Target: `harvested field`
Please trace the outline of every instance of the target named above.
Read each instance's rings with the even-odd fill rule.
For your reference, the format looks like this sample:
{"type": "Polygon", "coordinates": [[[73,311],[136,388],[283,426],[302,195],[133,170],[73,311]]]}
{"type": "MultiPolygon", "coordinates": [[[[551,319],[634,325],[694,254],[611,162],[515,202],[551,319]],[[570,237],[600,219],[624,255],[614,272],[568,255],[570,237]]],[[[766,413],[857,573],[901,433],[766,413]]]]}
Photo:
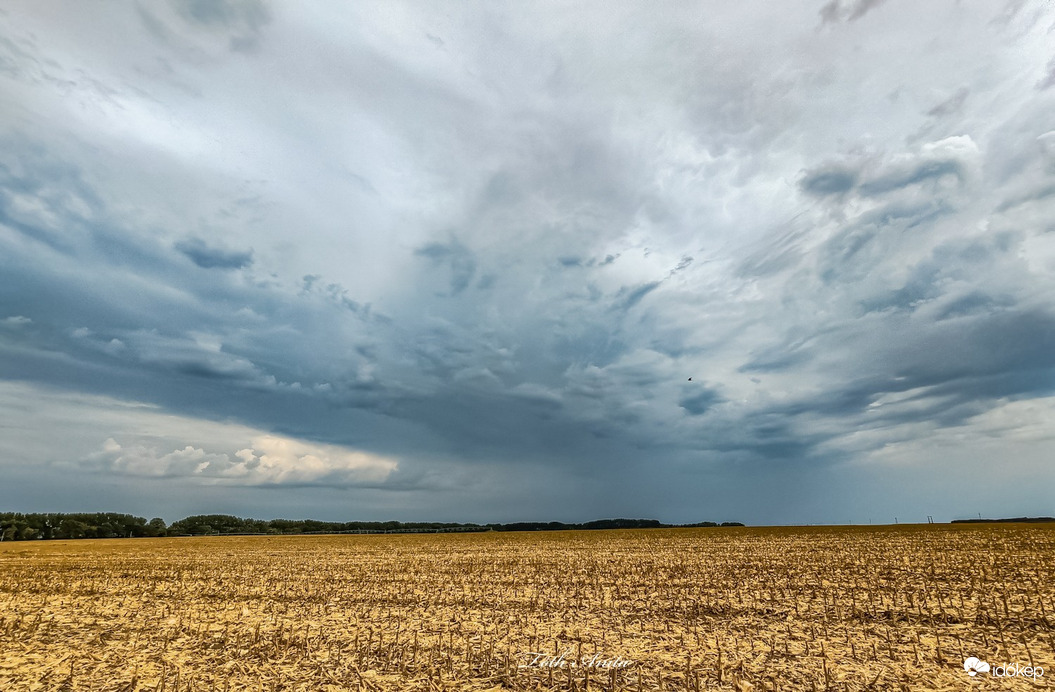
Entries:
{"type": "Polygon", "coordinates": [[[437,535],[221,537],[0,543],[0,689],[7,690],[675,690],[899,690],[1028,689],[1049,687],[1055,668],[1055,525],[1002,524],[881,527],[702,529],[437,535]],[[1044,667],[1041,677],[968,677],[962,664],[970,655],[997,665],[1044,667]]]}

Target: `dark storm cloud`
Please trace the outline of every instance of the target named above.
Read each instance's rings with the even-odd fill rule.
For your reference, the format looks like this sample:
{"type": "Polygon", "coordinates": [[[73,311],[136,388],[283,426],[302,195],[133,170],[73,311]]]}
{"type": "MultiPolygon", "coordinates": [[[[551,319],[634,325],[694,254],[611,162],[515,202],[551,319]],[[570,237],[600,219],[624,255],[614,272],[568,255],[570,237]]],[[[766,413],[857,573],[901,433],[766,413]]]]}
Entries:
{"type": "Polygon", "coordinates": [[[938,160],[936,161],[927,161],[906,169],[891,171],[861,183],[859,189],[861,194],[867,196],[882,195],[898,189],[930,181],[938,180],[945,176],[952,176],[958,179],[962,177],[963,173],[962,167],[956,160],[938,160]]]}
{"type": "Polygon", "coordinates": [[[1011,299],[992,296],[980,291],[972,291],[945,304],[935,317],[936,320],[941,320],[990,312],[1002,307],[1011,307],[1014,303],[1011,299]]]}
{"type": "Polygon", "coordinates": [[[679,406],[684,409],[690,414],[696,416],[702,415],[715,405],[721,402],[723,399],[716,391],[705,389],[704,391],[693,394],[679,401],[679,406]]]}
{"type": "Polygon", "coordinates": [[[904,361],[893,368],[895,372],[920,386],[938,384],[950,385],[971,378],[979,379],[1006,376],[1009,382],[1006,393],[1015,393],[1019,386],[1017,376],[1023,372],[1035,373],[1033,388],[1037,393],[1049,393],[1055,389],[1055,352],[1049,346],[1055,336],[1055,316],[1045,310],[1032,308],[1015,310],[999,310],[976,317],[942,321],[911,340],[916,354],[910,357],[904,352],[897,353],[904,361]]]}
{"type": "Polygon", "coordinates": [[[1055,394],[1055,355],[1045,346],[1055,335],[1055,315],[1039,309],[1012,311],[998,309],[991,312],[978,312],[933,323],[919,322],[913,326],[890,324],[886,335],[854,326],[845,331],[820,337],[807,347],[812,360],[831,359],[826,355],[869,340],[882,344],[868,361],[857,361],[848,355],[843,361],[828,365],[847,372],[847,379],[832,387],[764,410],[774,418],[826,416],[849,418],[868,416],[862,423],[906,424],[916,420],[933,420],[944,426],[959,425],[986,410],[1002,397],[1043,397],[1055,394]],[[902,405],[874,408],[887,394],[915,393],[899,400],[902,405]],[[920,406],[903,406],[910,402],[919,402],[920,406]]]}
{"type": "Polygon", "coordinates": [[[833,165],[808,171],[801,183],[801,188],[810,195],[821,196],[833,195],[846,193],[854,187],[858,177],[858,172],[839,165],[833,165]]]}
{"type": "Polygon", "coordinates": [[[76,167],[49,154],[43,144],[9,136],[2,139],[5,154],[0,161],[0,221],[23,234],[65,253],[71,252],[76,235],[90,232],[90,225],[100,211],[102,202],[91,188],[85,184],[76,167]],[[45,209],[51,218],[41,223],[34,207],[45,209]],[[32,200],[34,205],[18,204],[21,200],[32,200]]]}
{"type": "Polygon", "coordinates": [[[630,309],[639,303],[646,296],[660,286],[660,282],[656,281],[646,283],[631,289],[621,289],[618,298],[620,299],[618,305],[621,310],[625,311],[630,309]]]}
{"type": "Polygon", "coordinates": [[[177,242],[175,248],[189,258],[197,265],[203,268],[240,269],[252,264],[252,251],[237,251],[225,250],[207,245],[202,239],[192,238],[177,242]]]}
{"type": "Polygon", "coordinates": [[[270,11],[266,3],[259,0],[172,0],[172,4],[180,15],[189,21],[207,25],[239,28],[244,27],[256,32],[270,21],[270,11]]]}
{"type": "Polygon", "coordinates": [[[476,261],[471,251],[457,240],[452,240],[446,243],[438,242],[428,243],[421,247],[416,249],[414,254],[427,259],[437,266],[445,266],[449,271],[449,284],[451,295],[457,295],[466,289],[471,282],[476,272],[476,261]]]}
{"type": "MultiPolygon", "coordinates": [[[[969,278],[972,271],[989,264],[998,258],[1006,257],[1017,246],[1012,235],[994,234],[982,239],[965,241],[951,240],[934,248],[928,257],[922,258],[910,269],[903,284],[894,290],[877,295],[873,295],[861,302],[861,307],[865,313],[891,309],[914,310],[930,301],[950,294],[946,285],[953,280],[963,281],[969,278]]],[[[964,297],[945,304],[937,319],[941,319],[956,310],[970,305],[970,298],[964,297]]],[[[982,295],[975,290],[971,295],[977,298],[982,295]]],[[[1014,307],[1015,301],[1004,303],[1009,307],[1014,307]]]]}
{"type": "Polygon", "coordinates": [[[359,4],[310,12],[253,2],[178,2],[67,10],[61,23],[32,4],[0,16],[0,85],[12,106],[0,120],[0,405],[16,430],[84,427],[74,440],[0,441],[36,498],[55,474],[30,478],[35,459],[45,458],[89,484],[155,477],[143,494],[189,496],[231,473],[246,474],[209,494],[219,506],[257,514],[281,505],[300,515],[360,511],[404,518],[581,520],[628,512],[699,521],[712,511],[751,521],[833,520],[831,505],[848,492],[887,512],[891,498],[861,482],[865,467],[918,490],[928,501],[948,495],[929,444],[947,445],[949,459],[989,446],[1015,456],[1015,471],[1043,482],[1050,444],[1037,433],[1053,405],[1052,225],[1055,154],[1036,25],[1012,11],[994,25],[988,12],[962,5],[894,7],[863,0],[770,14],[738,5],[654,10],[642,4],[566,9],[514,5],[444,11],[398,4],[382,14],[359,4]],[[267,449],[283,460],[271,474],[252,471],[267,449]],[[124,37],[120,42],[100,40],[100,21],[124,37]],[[165,444],[136,437],[135,428],[155,430],[165,444]],[[18,400],[44,402],[21,415],[18,400]]]}
{"type": "MultiPolygon", "coordinates": [[[[371,407],[378,403],[361,392],[366,381],[341,375],[332,368],[369,362],[360,354],[333,359],[328,351],[338,340],[318,345],[304,334],[319,333],[314,321],[341,325],[340,311],[375,325],[383,322],[333,282],[299,294],[262,282],[230,282],[226,271],[188,281],[177,257],[122,226],[75,167],[60,167],[49,153],[38,147],[20,155],[22,184],[5,186],[5,193],[35,192],[34,182],[48,171],[62,170],[68,183],[63,195],[35,195],[36,206],[23,212],[19,224],[29,238],[47,237],[48,228],[65,229],[59,250],[51,242],[25,246],[3,256],[2,309],[17,305],[36,315],[39,327],[12,340],[4,373],[52,383],[79,383],[95,391],[162,401],[174,410],[194,415],[230,417],[231,406],[240,411],[235,417],[253,424],[309,433],[318,408],[305,402],[313,398],[326,408],[336,397],[349,405],[371,407]],[[215,401],[194,395],[192,381],[205,379],[236,387],[215,401]],[[242,408],[235,402],[260,395],[252,392],[268,392],[274,400],[269,406],[242,408]],[[224,335],[249,328],[261,339],[236,340],[224,335]],[[78,200],[93,200],[90,224],[78,200]],[[231,315],[224,305],[241,305],[241,312],[231,315]]],[[[177,247],[200,267],[244,270],[251,266],[249,254],[220,251],[199,242],[178,242],[177,247]]]]}
{"type": "Polygon", "coordinates": [[[671,276],[678,272],[682,271],[688,268],[693,262],[694,258],[690,256],[683,256],[679,261],[677,265],[673,268],[668,276],[671,276]]]}

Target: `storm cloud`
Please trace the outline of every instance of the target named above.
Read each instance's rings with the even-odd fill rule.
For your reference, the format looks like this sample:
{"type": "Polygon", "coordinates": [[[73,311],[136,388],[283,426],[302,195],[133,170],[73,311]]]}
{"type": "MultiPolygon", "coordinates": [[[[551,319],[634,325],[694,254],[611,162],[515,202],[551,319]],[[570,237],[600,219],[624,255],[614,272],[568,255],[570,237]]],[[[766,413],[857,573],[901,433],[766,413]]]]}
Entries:
{"type": "Polygon", "coordinates": [[[910,7],[873,0],[803,2],[774,13],[762,4],[656,7],[640,3],[447,6],[183,1],[100,8],[15,2],[0,16],[0,284],[0,462],[9,481],[0,502],[15,510],[165,511],[169,520],[197,511],[336,519],[499,521],[654,517],[667,521],[830,522],[1052,513],[1055,394],[1055,131],[1049,30],[1055,20],[1050,2],[1016,3],[1002,10],[951,2],[910,7]]]}

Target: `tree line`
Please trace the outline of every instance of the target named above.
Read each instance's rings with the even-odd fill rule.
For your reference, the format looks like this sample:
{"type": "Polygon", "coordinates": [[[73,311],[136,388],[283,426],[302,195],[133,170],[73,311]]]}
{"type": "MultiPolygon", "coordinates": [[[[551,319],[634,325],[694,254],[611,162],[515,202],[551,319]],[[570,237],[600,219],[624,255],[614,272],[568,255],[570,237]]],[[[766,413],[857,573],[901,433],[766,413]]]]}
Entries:
{"type": "Polygon", "coordinates": [[[950,523],[1042,523],[1055,522],[1055,517],[1018,517],[1016,518],[1009,518],[993,519],[979,518],[955,519],[950,523]]]}
{"type": "Polygon", "coordinates": [[[155,518],[148,521],[144,518],[120,513],[10,513],[0,513],[0,540],[63,539],[132,537],[153,537],[167,535],[167,526],[161,518],[155,518]]]}
{"type": "Polygon", "coordinates": [[[579,530],[743,526],[740,522],[704,522],[682,525],[665,524],[652,519],[608,519],[576,524],[559,522],[520,522],[504,524],[489,524],[387,521],[383,522],[328,522],[308,519],[300,520],[277,519],[263,520],[224,515],[193,515],[167,525],[162,518],[147,519],[126,514],[110,513],[12,513],[0,513],[0,541],[11,540],[150,537],[197,535],[227,535],[250,534],[281,535],[323,533],[390,533],[579,530]]]}

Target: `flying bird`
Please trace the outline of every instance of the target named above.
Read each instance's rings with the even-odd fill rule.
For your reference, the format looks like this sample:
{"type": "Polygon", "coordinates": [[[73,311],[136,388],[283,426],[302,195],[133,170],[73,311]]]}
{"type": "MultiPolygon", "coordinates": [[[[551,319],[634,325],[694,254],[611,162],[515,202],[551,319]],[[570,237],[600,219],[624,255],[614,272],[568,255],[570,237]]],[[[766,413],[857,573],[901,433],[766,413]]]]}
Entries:
{"type": "Polygon", "coordinates": [[[692,377],[690,377],[689,376],[688,381],[692,381],[692,377]]]}

